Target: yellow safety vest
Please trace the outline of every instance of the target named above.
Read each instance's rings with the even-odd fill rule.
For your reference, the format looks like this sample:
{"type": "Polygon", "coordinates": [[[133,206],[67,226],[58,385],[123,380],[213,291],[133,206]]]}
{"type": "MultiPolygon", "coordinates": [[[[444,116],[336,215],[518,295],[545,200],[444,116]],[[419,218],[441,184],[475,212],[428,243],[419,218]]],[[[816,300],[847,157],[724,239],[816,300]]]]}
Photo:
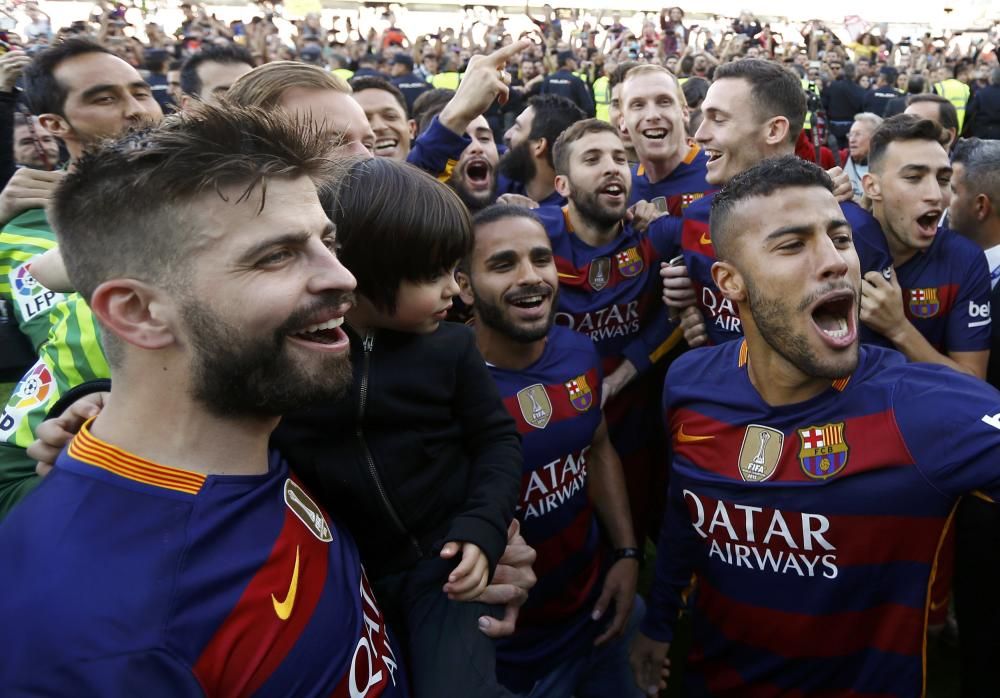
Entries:
{"type": "MultiPolygon", "coordinates": [[[[811,91],[818,96],[819,94],[819,89],[815,82],[810,90],[810,81],[806,78],[801,78],[800,80],[802,87],[805,92],[809,92],[811,91]]],[[[811,130],[811,120],[812,112],[807,110],[802,128],[806,130],[811,130]]]]}
{"type": "Polygon", "coordinates": [[[354,76],[354,71],[344,68],[333,69],[332,74],[336,75],[340,77],[346,81],[348,81],[354,76]]]}
{"type": "Polygon", "coordinates": [[[430,81],[434,88],[441,89],[448,89],[457,90],[462,76],[458,73],[450,70],[449,72],[439,73],[432,76],[430,81]]]}
{"type": "Polygon", "coordinates": [[[958,133],[961,134],[963,126],[966,107],[969,100],[970,92],[970,87],[955,78],[950,78],[934,85],[934,89],[937,94],[945,98],[954,105],[958,118],[958,133]]]}
{"type": "Polygon", "coordinates": [[[596,118],[606,122],[610,123],[610,116],[609,112],[611,99],[610,94],[609,79],[606,75],[596,79],[593,85],[594,97],[596,112],[596,118]]]}

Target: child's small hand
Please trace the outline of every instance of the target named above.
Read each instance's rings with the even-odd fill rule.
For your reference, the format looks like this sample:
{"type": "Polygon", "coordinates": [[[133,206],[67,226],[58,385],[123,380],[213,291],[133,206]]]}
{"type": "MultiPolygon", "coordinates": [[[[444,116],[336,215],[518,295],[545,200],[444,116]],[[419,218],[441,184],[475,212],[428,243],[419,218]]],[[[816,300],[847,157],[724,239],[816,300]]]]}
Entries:
{"type": "Polygon", "coordinates": [[[480,548],[472,543],[447,542],[443,547],[440,554],[443,559],[451,559],[461,552],[461,562],[451,573],[443,589],[451,600],[468,601],[478,596],[486,587],[489,574],[489,567],[487,558],[480,548]]]}

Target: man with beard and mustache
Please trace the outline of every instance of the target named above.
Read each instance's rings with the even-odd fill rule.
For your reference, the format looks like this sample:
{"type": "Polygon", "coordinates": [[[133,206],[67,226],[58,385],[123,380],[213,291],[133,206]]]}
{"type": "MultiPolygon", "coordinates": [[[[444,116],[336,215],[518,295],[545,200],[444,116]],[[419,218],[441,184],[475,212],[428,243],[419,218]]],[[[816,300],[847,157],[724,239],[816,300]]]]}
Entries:
{"type": "Polygon", "coordinates": [[[558,95],[542,95],[530,98],[528,105],[504,135],[508,150],[499,161],[500,173],[498,192],[516,194],[528,197],[540,205],[563,205],[567,202],[554,188],[555,175],[552,152],[552,146],[563,131],[574,123],[586,118],[582,110],[571,101],[558,95]]]}
{"type": "Polygon", "coordinates": [[[862,275],[849,224],[834,196],[831,179],[814,164],[788,156],[759,163],[731,179],[712,201],[711,234],[719,260],[713,267],[714,282],[743,318],[745,340],[687,353],[672,365],[663,397],[673,443],[668,512],[660,537],[656,575],[632,659],[639,683],[653,696],[664,686],[661,673],[681,608],[690,608],[693,642],[685,673],[685,695],[741,696],[783,693],[803,694],[913,696],[921,693],[926,676],[925,640],[930,587],[936,572],[940,540],[960,497],[978,490],[995,499],[1000,495],[1000,394],[977,379],[934,365],[907,362],[898,352],[859,344],[862,275]]]}
{"type": "Polygon", "coordinates": [[[552,241],[561,287],[556,322],[586,335],[595,343],[605,376],[600,389],[602,402],[606,403],[610,437],[624,464],[636,538],[642,542],[648,529],[660,520],[649,521],[657,490],[650,435],[655,428],[658,389],[649,390],[656,380],[638,381],[634,379],[659,364],[681,338],[659,300],[658,268],[676,254],[679,225],[677,217],[661,216],[642,233],[626,217],[631,178],[624,145],[615,127],[593,118],[571,125],[557,140],[554,149],[557,191],[568,199],[566,207],[542,207],[536,210],[552,241]]]}
{"type": "Polygon", "coordinates": [[[476,341],[521,436],[524,461],[518,515],[525,538],[540,554],[545,566],[521,613],[515,634],[497,644],[497,676],[509,689],[534,698],[632,696],[640,694],[628,667],[628,647],[641,616],[641,599],[634,602],[640,555],[632,528],[620,460],[611,444],[600,404],[601,361],[592,342],[580,334],[554,324],[559,279],[551,244],[539,219],[529,209],[499,204],[483,210],[473,219],[473,246],[457,273],[463,300],[474,309],[476,341]],[[580,388],[593,387],[585,395],[580,388]]]}
{"type": "Polygon", "coordinates": [[[317,185],[331,174],[322,134],[257,111],[204,106],[156,131],[118,141],[78,162],[55,196],[53,214],[70,277],[101,323],[115,384],[100,414],[82,427],[40,488],[8,517],[0,533],[3,567],[5,634],[0,680],[12,693],[114,695],[345,694],[358,685],[384,696],[407,696],[406,678],[350,536],[323,511],[290,473],[282,457],[268,452],[268,437],[284,412],[305,402],[340,395],[351,379],[347,338],[339,328],[352,301],[353,278],[334,255],[335,234],[318,198],[317,185]],[[36,660],[43,655],[53,670],[39,671],[36,660]]]}
{"type": "Polygon", "coordinates": [[[449,102],[436,106],[420,115],[421,122],[431,119],[413,144],[406,160],[450,185],[472,212],[493,204],[497,196],[496,170],[499,158],[492,130],[483,114],[497,98],[503,105],[507,101],[511,76],[504,70],[510,59],[533,45],[530,40],[523,39],[487,55],[472,56],[463,80],[449,102]]]}
{"type": "MultiPolygon", "coordinates": [[[[35,173],[29,196],[22,198],[20,207],[5,214],[20,213],[0,230],[0,302],[10,302],[21,332],[27,337],[38,359],[20,382],[0,416],[0,517],[36,484],[34,462],[23,451],[34,439],[34,430],[63,393],[77,383],[107,376],[107,366],[100,350],[95,320],[80,295],[54,293],[37,282],[28,270],[31,263],[57,243],[44,207],[64,173],[35,173]]],[[[98,44],[85,39],[69,39],[37,55],[24,74],[26,96],[41,125],[67,145],[71,171],[88,146],[104,138],[117,137],[129,129],[160,121],[162,114],[150,88],[133,67],[98,44]]],[[[8,184],[8,188],[19,186],[17,176],[8,184]]]]}

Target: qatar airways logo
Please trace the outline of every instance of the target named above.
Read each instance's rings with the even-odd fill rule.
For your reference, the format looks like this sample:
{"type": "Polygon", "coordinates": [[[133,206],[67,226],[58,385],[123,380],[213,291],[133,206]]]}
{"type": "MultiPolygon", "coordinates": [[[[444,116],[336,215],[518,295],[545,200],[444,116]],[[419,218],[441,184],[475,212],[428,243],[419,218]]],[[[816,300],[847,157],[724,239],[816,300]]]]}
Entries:
{"type": "Polygon", "coordinates": [[[586,456],[591,446],[588,445],[576,453],[570,453],[565,458],[557,459],[534,470],[527,476],[521,503],[517,506],[523,520],[543,516],[554,511],[577,494],[586,491],[586,456]]]}
{"type": "Polygon", "coordinates": [[[710,321],[717,328],[725,331],[739,333],[743,332],[741,320],[738,315],[738,311],[730,299],[718,294],[709,287],[705,286],[702,290],[702,304],[710,321]]]}
{"type": "Polygon", "coordinates": [[[382,694],[390,681],[395,687],[397,664],[391,646],[383,616],[376,603],[374,595],[363,572],[359,589],[364,623],[362,633],[353,653],[349,674],[344,678],[334,695],[338,697],[363,698],[374,698],[382,694]]]}
{"type": "Polygon", "coordinates": [[[597,310],[581,313],[575,313],[557,312],[556,317],[556,323],[590,336],[592,341],[597,341],[636,334],[640,331],[640,320],[638,310],[638,299],[622,304],[616,304],[597,310]]]}
{"type": "Polygon", "coordinates": [[[803,577],[822,577],[836,580],[838,573],[836,547],[829,542],[830,521],[825,515],[800,512],[782,513],[779,509],[767,510],[761,507],[729,503],[722,501],[704,501],[696,494],[686,489],[682,492],[692,518],[691,524],[695,532],[703,539],[709,542],[708,556],[731,566],[783,574],[793,574],[803,577]]]}

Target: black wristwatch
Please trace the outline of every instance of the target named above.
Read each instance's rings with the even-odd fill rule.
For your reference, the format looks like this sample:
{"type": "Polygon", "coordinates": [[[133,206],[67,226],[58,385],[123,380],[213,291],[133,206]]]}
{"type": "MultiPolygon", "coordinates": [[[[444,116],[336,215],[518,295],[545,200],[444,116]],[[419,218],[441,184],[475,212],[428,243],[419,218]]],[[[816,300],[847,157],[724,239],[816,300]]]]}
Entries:
{"type": "Polygon", "coordinates": [[[638,548],[619,548],[614,550],[614,558],[615,562],[624,559],[635,559],[641,564],[644,559],[643,551],[638,548]]]}

